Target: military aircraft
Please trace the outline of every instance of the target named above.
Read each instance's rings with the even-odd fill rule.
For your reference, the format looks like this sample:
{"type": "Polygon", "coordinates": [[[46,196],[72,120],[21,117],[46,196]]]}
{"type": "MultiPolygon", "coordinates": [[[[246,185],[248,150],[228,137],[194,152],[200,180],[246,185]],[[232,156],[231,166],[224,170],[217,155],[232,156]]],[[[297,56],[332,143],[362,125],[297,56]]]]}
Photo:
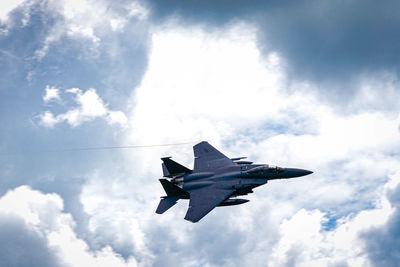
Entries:
{"type": "Polygon", "coordinates": [[[243,204],[250,200],[237,198],[235,197],[253,193],[253,188],[266,184],[268,180],[293,178],[307,175],[313,173],[312,171],[294,168],[284,168],[263,164],[254,164],[250,161],[245,161],[246,157],[229,158],[209,144],[208,142],[203,141],[193,147],[194,153],[194,169],[192,170],[174,161],[169,157],[161,158],[163,174],[165,178],[159,180],[167,195],[162,197],[155,213],[162,214],[176,204],[179,199],[190,199],[189,208],[184,219],[194,223],[199,221],[217,206],[229,206],[243,204]]]}

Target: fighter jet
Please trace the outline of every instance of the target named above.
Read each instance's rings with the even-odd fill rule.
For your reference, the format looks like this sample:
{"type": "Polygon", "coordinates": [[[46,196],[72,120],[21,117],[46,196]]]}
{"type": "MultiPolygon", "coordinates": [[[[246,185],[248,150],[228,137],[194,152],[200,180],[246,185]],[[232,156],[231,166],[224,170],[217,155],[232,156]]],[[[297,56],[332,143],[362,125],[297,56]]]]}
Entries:
{"type": "Polygon", "coordinates": [[[159,180],[167,195],[162,197],[155,213],[162,214],[176,204],[179,199],[189,199],[189,207],[184,219],[194,223],[199,221],[216,207],[221,206],[229,206],[242,204],[248,202],[249,200],[236,197],[253,193],[253,189],[266,183],[270,180],[281,179],[286,179],[303,176],[313,173],[312,171],[294,168],[285,168],[264,164],[253,164],[253,162],[244,160],[247,157],[229,158],[209,144],[208,142],[203,141],[193,147],[194,153],[194,169],[192,170],[174,161],[169,157],[161,158],[163,174],[164,178],[159,180]]]}

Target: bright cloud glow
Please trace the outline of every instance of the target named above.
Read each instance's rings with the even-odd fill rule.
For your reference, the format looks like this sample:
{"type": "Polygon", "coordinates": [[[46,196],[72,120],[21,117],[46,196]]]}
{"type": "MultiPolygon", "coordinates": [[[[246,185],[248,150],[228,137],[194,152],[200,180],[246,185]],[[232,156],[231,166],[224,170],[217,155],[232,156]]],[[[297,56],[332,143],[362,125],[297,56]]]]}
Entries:
{"type": "MultiPolygon", "coordinates": [[[[110,110],[97,93],[95,89],[90,89],[85,92],[77,88],[66,89],[67,93],[75,94],[75,100],[78,106],[78,107],[71,109],[64,113],[55,116],[52,112],[46,111],[39,116],[41,124],[47,127],[52,127],[56,124],[65,121],[69,123],[72,127],[76,127],[87,121],[90,121],[96,118],[104,118],[111,125],[116,124],[122,127],[126,125],[127,119],[125,115],[122,111],[116,111],[110,110]]],[[[46,96],[44,97],[45,103],[51,100],[45,100],[55,98],[54,94],[59,99],[58,89],[46,88],[46,96]],[[53,90],[57,90],[55,94],[53,90]]]]}
{"type": "Polygon", "coordinates": [[[282,78],[280,70],[279,58],[273,52],[266,61],[262,61],[255,44],[255,36],[251,28],[240,25],[226,30],[223,38],[218,38],[218,33],[208,35],[200,29],[186,31],[182,29],[167,30],[163,29],[153,34],[153,48],[148,70],[140,87],[136,91],[132,98],[136,104],[131,124],[138,128],[133,134],[152,142],[167,138],[178,140],[197,139],[205,139],[219,143],[219,134],[225,132],[225,136],[230,135],[233,127],[240,127],[245,128],[255,123],[260,124],[264,121],[270,120],[275,121],[279,119],[279,110],[285,107],[287,102],[283,99],[279,99],[277,93],[282,78]],[[169,129],[160,135],[161,129],[169,129]],[[218,134],[212,134],[213,130],[217,130],[218,134]]]}
{"type": "Polygon", "coordinates": [[[272,53],[265,59],[260,57],[251,28],[241,25],[226,30],[222,33],[207,34],[199,29],[187,31],[180,29],[163,29],[153,34],[153,48],[148,70],[141,85],[132,96],[132,101],[135,105],[130,123],[135,128],[127,143],[140,143],[167,142],[173,140],[207,140],[218,146],[222,140],[236,139],[239,144],[232,148],[238,152],[250,147],[247,152],[259,159],[280,160],[285,159],[285,163],[306,164],[310,162],[317,164],[350,159],[356,155],[361,156],[368,151],[379,153],[391,153],[399,148],[393,146],[399,139],[398,127],[399,117],[391,118],[375,112],[369,112],[348,116],[335,113],[330,107],[322,103],[311,93],[305,91],[313,85],[293,84],[290,94],[285,91],[285,72],[278,54],[272,53]],[[274,132],[282,132],[273,137],[274,132]],[[289,134],[281,133],[288,130],[289,134]]]}

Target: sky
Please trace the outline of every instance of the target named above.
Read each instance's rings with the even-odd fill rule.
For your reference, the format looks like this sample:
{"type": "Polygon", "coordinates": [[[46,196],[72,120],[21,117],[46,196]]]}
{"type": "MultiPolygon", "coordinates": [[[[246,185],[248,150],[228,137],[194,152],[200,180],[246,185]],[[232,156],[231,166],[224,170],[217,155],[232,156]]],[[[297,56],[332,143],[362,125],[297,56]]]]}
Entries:
{"type": "Polygon", "coordinates": [[[238,1],[174,1],[6,0],[0,2],[0,266],[333,266],[397,266],[400,259],[400,53],[400,5],[398,1],[238,1]],[[247,197],[251,201],[243,205],[216,209],[196,224],[183,220],[189,202],[182,200],[163,215],[154,214],[160,198],[164,193],[158,179],[162,177],[161,157],[169,156],[186,166],[193,167],[192,145],[205,140],[230,157],[246,156],[253,162],[313,170],[312,175],[296,179],[271,181],[247,197]],[[176,146],[105,150],[79,150],[80,148],[166,144],[188,143],[176,146]]]}

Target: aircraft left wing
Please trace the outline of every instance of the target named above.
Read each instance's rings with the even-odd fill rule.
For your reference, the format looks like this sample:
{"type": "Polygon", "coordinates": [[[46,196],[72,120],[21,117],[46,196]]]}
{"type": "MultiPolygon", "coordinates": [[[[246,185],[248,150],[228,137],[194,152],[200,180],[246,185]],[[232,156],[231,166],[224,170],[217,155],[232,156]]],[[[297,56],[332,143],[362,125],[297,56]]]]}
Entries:
{"type": "Polygon", "coordinates": [[[185,219],[194,223],[197,222],[205,216],[216,207],[224,201],[231,196],[235,189],[223,189],[217,188],[212,185],[210,186],[201,188],[190,192],[190,197],[189,208],[184,219],[185,219]]]}

